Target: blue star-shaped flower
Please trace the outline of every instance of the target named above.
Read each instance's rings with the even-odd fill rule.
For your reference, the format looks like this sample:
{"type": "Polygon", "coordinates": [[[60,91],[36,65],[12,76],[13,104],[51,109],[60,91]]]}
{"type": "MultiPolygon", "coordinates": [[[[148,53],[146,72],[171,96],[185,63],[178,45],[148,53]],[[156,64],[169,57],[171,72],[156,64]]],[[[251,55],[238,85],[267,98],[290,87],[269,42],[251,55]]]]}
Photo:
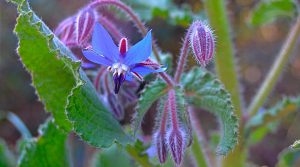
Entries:
{"type": "Polygon", "coordinates": [[[143,76],[148,75],[146,74],[157,72],[161,72],[165,70],[164,68],[160,68],[157,64],[150,61],[148,59],[150,56],[152,49],[152,44],[151,31],[148,32],[144,39],[143,39],[133,46],[128,50],[128,43],[126,38],[122,38],[119,43],[119,47],[116,46],[108,32],[104,28],[103,26],[96,22],[92,38],[92,48],[82,50],[83,54],[88,60],[97,64],[107,66],[108,71],[113,72],[113,78],[115,86],[114,90],[116,94],[118,93],[121,85],[125,80],[132,80],[132,76],[133,76],[140,80],[143,80],[143,76]]]}

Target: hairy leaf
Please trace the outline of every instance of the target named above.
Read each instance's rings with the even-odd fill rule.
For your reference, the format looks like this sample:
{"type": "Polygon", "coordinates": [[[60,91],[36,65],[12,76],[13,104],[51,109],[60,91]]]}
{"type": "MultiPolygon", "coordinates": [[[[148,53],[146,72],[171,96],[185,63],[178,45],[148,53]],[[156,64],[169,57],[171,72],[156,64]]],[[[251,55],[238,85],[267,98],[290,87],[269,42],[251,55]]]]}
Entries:
{"type": "Polygon", "coordinates": [[[255,115],[247,122],[246,127],[246,132],[250,130],[251,129],[253,129],[264,126],[271,122],[278,120],[283,117],[295,111],[300,108],[300,96],[292,98],[286,97],[281,101],[275,105],[271,108],[266,110],[262,110],[255,115]]]}
{"type": "Polygon", "coordinates": [[[9,149],[4,140],[0,139],[0,166],[3,167],[12,167],[16,166],[16,162],[15,158],[13,154],[9,149]]]}
{"type": "Polygon", "coordinates": [[[134,163],[126,151],[120,147],[116,144],[115,144],[110,147],[102,150],[96,153],[95,153],[92,167],[114,167],[112,166],[121,167],[131,167],[135,166],[134,163]]]}
{"type": "Polygon", "coordinates": [[[254,10],[250,19],[251,24],[256,26],[266,24],[272,22],[278,18],[279,17],[292,17],[296,15],[296,5],[294,4],[294,0],[262,0],[264,1],[260,1],[254,10]]]}
{"type": "Polygon", "coordinates": [[[276,167],[296,167],[300,165],[300,160],[299,162],[300,154],[300,150],[296,150],[289,148],[284,149],[281,153],[280,153],[278,157],[278,161],[276,165],[276,167]]]}
{"type": "Polygon", "coordinates": [[[28,141],[22,152],[18,163],[20,167],[32,167],[36,166],[41,167],[65,167],[69,166],[66,150],[65,143],[67,138],[67,134],[59,129],[52,120],[49,120],[39,128],[39,136],[28,141]]]}
{"type": "Polygon", "coordinates": [[[76,133],[83,139],[89,143],[97,147],[107,147],[117,140],[121,143],[126,143],[130,141],[129,137],[126,135],[119,124],[107,110],[99,99],[93,86],[85,74],[80,68],[80,63],[75,60],[72,54],[54,35],[49,29],[35,14],[30,8],[26,0],[14,0],[10,2],[17,3],[19,13],[18,22],[16,26],[15,31],[19,39],[19,45],[18,52],[25,66],[32,76],[33,83],[41,100],[45,105],[47,111],[50,111],[53,115],[56,123],[65,130],[69,130],[73,127],[76,133]],[[67,115],[64,113],[66,109],[67,115]]]}
{"type": "Polygon", "coordinates": [[[296,150],[300,150],[300,140],[298,140],[294,142],[292,146],[291,144],[291,148],[296,150]]]}
{"type": "Polygon", "coordinates": [[[194,13],[189,5],[185,4],[184,4],[179,7],[173,2],[170,0],[149,1],[139,0],[132,1],[129,0],[125,0],[125,2],[133,7],[138,14],[142,19],[146,21],[150,21],[156,18],[159,18],[165,20],[170,24],[175,25],[179,25],[187,27],[194,20],[200,19],[199,18],[199,16],[203,16],[203,11],[197,12],[199,13],[194,13]]]}
{"type": "Polygon", "coordinates": [[[238,121],[237,117],[233,114],[233,108],[230,95],[224,88],[224,87],[212,74],[208,72],[203,69],[197,67],[194,68],[182,77],[182,83],[184,86],[186,92],[185,92],[187,96],[187,100],[189,104],[197,107],[205,109],[215,114],[219,119],[221,123],[222,133],[219,145],[217,149],[217,153],[222,155],[226,155],[236,145],[238,137],[238,121]]]}
{"type": "Polygon", "coordinates": [[[137,131],[140,127],[143,120],[145,114],[154,102],[167,93],[168,88],[166,84],[166,83],[163,82],[159,80],[156,80],[148,85],[141,94],[140,98],[139,99],[138,104],[136,108],[136,116],[133,121],[133,131],[135,135],[137,131]]]}

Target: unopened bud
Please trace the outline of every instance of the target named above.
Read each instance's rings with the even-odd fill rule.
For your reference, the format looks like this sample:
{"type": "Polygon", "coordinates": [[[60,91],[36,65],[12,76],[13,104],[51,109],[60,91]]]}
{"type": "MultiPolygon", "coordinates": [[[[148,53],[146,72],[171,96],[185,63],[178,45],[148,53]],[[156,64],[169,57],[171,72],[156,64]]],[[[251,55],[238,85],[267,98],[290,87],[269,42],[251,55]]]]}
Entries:
{"type": "Polygon", "coordinates": [[[166,161],[168,152],[167,147],[166,141],[165,134],[159,132],[159,131],[154,134],[154,138],[153,140],[155,144],[156,150],[158,157],[159,160],[162,165],[165,161],[166,161]]]}
{"type": "Polygon", "coordinates": [[[96,22],[97,16],[96,12],[93,10],[89,8],[87,9],[85,9],[79,12],[76,17],[76,42],[80,45],[84,47],[84,46],[88,41],[89,40],[93,30],[93,28],[96,22]]]}
{"type": "Polygon", "coordinates": [[[75,29],[74,22],[74,17],[70,17],[66,19],[61,22],[55,30],[55,32],[54,30],[55,35],[59,36],[60,40],[64,43],[65,43],[65,44],[74,42],[75,39],[74,38],[75,29]]]}
{"type": "Polygon", "coordinates": [[[167,135],[168,144],[174,161],[177,165],[180,165],[182,161],[183,157],[183,153],[185,149],[185,136],[183,132],[181,130],[177,129],[169,129],[169,133],[167,135]]]}
{"type": "Polygon", "coordinates": [[[190,44],[194,54],[195,58],[199,63],[200,65],[205,67],[210,61],[213,57],[214,54],[215,44],[213,33],[210,27],[207,25],[199,21],[197,21],[193,23],[192,31],[190,35],[190,44]]]}

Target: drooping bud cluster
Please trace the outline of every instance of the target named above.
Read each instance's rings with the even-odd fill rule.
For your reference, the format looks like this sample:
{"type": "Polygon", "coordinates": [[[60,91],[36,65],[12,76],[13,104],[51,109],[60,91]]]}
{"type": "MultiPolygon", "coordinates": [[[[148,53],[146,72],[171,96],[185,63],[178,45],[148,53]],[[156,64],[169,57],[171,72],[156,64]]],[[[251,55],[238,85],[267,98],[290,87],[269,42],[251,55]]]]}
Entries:
{"type": "Polygon", "coordinates": [[[169,150],[176,165],[180,165],[182,161],[185,148],[189,145],[190,136],[190,132],[187,127],[189,126],[182,116],[181,111],[179,111],[181,106],[176,106],[181,104],[178,101],[176,91],[172,89],[169,92],[166,99],[160,100],[162,101],[158,110],[157,120],[156,126],[156,130],[153,136],[153,144],[155,145],[160,163],[165,163],[167,156],[169,150]],[[163,103],[163,107],[161,107],[163,103]]]}
{"type": "Polygon", "coordinates": [[[55,33],[61,40],[63,42],[68,46],[74,46],[82,48],[87,47],[89,41],[95,24],[97,21],[97,14],[93,9],[89,8],[85,8],[81,10],[77,13],[77,14],[66,19],[61,22],[57,28],[56,27],[55,33]]]}
{"type": "Polygon", "coordinates": [[[194,54],[195,59],[197,60],[200,65],[205,67],[212,59],[214,55],[215,43],[213,32],[209,26],[200,21],[195,21],[192,26],[192,30],[190,36],[190,44],[194,54]]]}
{"type": "Polygon", "coordinates": [[[81,11],[77,14],[75,23],[76,33],[76,41],[79,46],[85,47],[90,38],[91,35],[95,24],[97,20],[97,15],[95,11],[88,8],[81,11]]]}

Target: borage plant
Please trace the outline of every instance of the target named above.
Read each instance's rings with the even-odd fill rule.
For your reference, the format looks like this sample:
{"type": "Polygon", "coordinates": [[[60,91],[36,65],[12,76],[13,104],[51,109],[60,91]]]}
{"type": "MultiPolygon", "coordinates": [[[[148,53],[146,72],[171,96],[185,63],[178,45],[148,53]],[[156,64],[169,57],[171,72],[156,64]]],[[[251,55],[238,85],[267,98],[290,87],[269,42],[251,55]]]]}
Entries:
{"type": "MultiPolygon", "coordinates": [[[[194,20],[189,27],[185,35],[176,68],[171,66],[162,55],[154,41],[152,35],[131,8],[120,1],[114,0],[94,0],[80,10],[74,15],[67,18],[60,23],[53,33],[31,9],[26,0],[9,0],[17,5],[19,14],[15,28],[15,32],[19,40],[18,52],[24,65],[31,75],[34,86],[47,111],[52,113],[52,117],[41,127],[40,136],[33,139],[27,137],[18,162],[20,166],[68,166],[69,162],[66,157],[65,142],[69,133],[74,132],[84,141],[96,148],[101,148],[99,152],[95,154],[96,160],[95,165],[106,162],[108,166],[122,165],[127,166],[154,166],[161,164],[168,166],[183,164],[186,155],[190,155],[186,159],[193,157],[193,164],[200,166],[245,166],[246,148],[249,144],[247,139],[254,131],[277,119],[295,109],[300,105],[299,98],[287,98],[273,108],[262,112],[257,112],[270,92],[289,53],[295,44],[295,40],[300,32],[300,23],[299,18],[292,31],[283,50],[268,77],[250,107],[248,112],[242,111],[238,81],[233,56],[233,47],[230,39],[229,28],[223,0],[205,1],[209,21],[214,29],[216,34],[204,20],[194,20]],[[204,136],[203,129],[197,117],[197,108],[201,108],[214,113],[220,122],[220,134],[219,144],[216,150],[216,155],[212,153],[204,136]],[[115,13],[123,12],[135,25],[143,37],[138,43],[130,44],[131,39],[122,34],[128,29],[119,30],[114,23],[104,15],[108,6],[116,7],[115,13]],[[140,128],[143,121],[147,112],[152,107],[156,107],[155,125],[152,134],[152,139],[148,140],[140,128]],[[199,64],[188,71],[185,68],[187,57],[191,54],[199,64]],[[205,70],[205,66],[211,62],[214,56],[217,74],[220,80],[213,74],[205,70]],[[173,163],[168,162],[168,155],[171,155],[173,163]],[[129,116],[132,121],[125,121],[129,116]],[[226,156],[220,159],[215,156],[226,156]],[[130,123],[132,128],[127,128],[130,123]]],[[[295,150],[300,147],[298,141],[292,146],[295,150]]]]}

